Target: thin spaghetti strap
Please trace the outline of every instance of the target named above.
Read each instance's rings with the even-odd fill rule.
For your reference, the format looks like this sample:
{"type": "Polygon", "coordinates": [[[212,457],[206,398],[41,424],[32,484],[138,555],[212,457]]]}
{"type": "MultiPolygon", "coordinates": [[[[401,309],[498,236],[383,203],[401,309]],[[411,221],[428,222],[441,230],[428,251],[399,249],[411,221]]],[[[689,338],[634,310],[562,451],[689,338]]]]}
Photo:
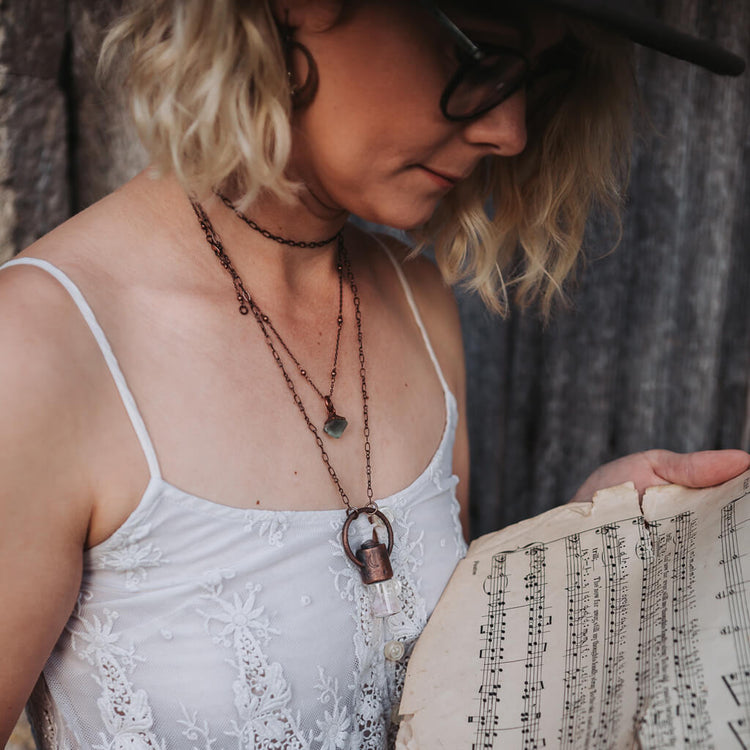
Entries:
{"type": "Polygon", "coordinates": [[[409,285],[401,266],[391,251],[383,241],[376,235],[372,235],[382,248],[391,262],[399,279],[412,312],[416,323],[422,335],[427,350],[431,359],[444,392],[446,396],[451,393],[431,343],[409,285]]]}
{"type": "Polygon", "coordinates": [[[52,275],[67,291],[76,305],[94,337],[100,349],[114,381],[147,461],[152,480],[161,477],[160,470],[154,448],[144,422],[110,345],[92,310],[77,286],[63,271],[47,261],[29,257],[13,259],[0,268],[5,268],[16,265],[29,265],[37,267],[52,275]]]}

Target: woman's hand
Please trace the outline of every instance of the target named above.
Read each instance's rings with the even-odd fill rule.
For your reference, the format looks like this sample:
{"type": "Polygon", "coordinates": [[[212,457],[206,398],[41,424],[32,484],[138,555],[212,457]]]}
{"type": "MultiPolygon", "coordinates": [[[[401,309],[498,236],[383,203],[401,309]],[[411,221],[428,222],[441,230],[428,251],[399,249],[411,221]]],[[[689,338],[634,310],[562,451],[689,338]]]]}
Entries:
{"type": "Polygon", "coordinates": [[[590,501],[598,490],[632,481],[641,496],[647,487],[672,483],[693,488],[707,487],[723,483],[750,468],[750,454],[740,450],[719,450],[695,452],[683,454],[657,449],[629,455],[602,465],[590,475],[577,491],[571,502],[590,501]]]}

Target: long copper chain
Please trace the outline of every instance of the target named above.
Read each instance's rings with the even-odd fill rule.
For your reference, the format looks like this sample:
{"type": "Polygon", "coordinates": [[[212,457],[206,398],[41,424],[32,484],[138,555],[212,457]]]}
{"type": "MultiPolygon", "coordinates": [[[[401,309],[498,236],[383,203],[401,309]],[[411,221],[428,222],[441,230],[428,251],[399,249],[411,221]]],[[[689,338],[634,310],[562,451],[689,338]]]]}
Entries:
{"type": "MultiPolygon", "coordinates": [[[[317,429],[307,414],[301,399],[273,341],[270,319],[260,308],[246,289],[242,280],[225,251],[219,238],[201,204],[191,198],[191,204],[208,242],[220,263],[231,276],[237,299],[240,304],[239,311],[246,316],[251,311],[261,330],[274,359],[292,395],[294,402],[304,419],[308,429],[313,435],[320,451],[322,459],[348,513],[353,513],[359,511],[352,504],[340,481],[327,453],[324,443],[317,429]]],[[[346,275],[352,292],[356,322],[362,399],[363,403],[363,429],[367,484],[366,494],[368,503],[363,507],[376,509],[372,486],[371,452],[368,403],[369,398],[366,385],[366,372],[362,326],[361,304],[355,279],[341,233],[337,237],[339,258],[346,275]]]]}
{"type": "MultiPolygon", "coordinates": [[[[267,324],[279,343],[296,366],[298,371],[323,401],[329,413],[333,410],[332,398],[334,393],[341,333],[343,324],[343,270],[342,261],[339,253],[337,259],[337,270],[339,279],[339,302],[337,320],[337,333],[330,375],[329,391],[326,397],[311,378],[307,371],[291,351],[270,320],[267,324]]],[[[254,230],[266,238],[283,245],[301,248],[321,248],[339,239],[341,235],[341,230],[334,235],[324,240],[318,241],[303,241],[293,240],[276,235],[261,227],[236,207],[229,198],[221,193],[216,194],[222,201],[239,218],[254,230]]]]}
{"type": "Polygon", "coordinates": [[[337,255],[337,266],[339,289],[339,301],[337,321],[337,331],[334,352],[330,374],[330,384],[327,397],[320,390],[311,378],[309,374],[291,351],[272,323],[269,319],[266,323],[284,350],[295,365],[300,374],[327,405],[333,396],[337,374],[337,366],[339,353],[341,333],[343,325],[343,264],[341,256],[341,245],[339,245],[337,255]]]}

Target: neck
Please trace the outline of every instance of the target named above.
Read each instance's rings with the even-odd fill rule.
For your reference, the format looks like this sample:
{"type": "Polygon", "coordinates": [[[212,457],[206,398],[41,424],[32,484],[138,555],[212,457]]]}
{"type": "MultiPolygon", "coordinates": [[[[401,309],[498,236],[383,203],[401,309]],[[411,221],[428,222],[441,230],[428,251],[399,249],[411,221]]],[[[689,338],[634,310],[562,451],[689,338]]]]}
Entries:
{"type": "MultiPolygon", "coordinates": [[[[234,254],[241,265],[246,264],[243,258],[251,255],[253,265],[264,269],[262,274],[293,287],[312,281],[321,274],[328,274],[334,269],[337,252],[336,237],[346,223],[347,214],[343,210],[327,208],[308,191],[302,191],[290,200],[284,200],[268,192],[263,193],[240,212],[259,228],[254,229],[219,198],[215,197],[206,203],[206,209],[220,225],[220,232],[226,237],[227,251],[234,254]],[[320,246],[314,245],[328,239],[332,240],[320,246]],[[266,234],[287,241],[282,242],[266,234]]],[[[238,191],[230,187],[221,193],[233,206],[240,208],[238,191]]]]}
{"type": "Polygon", "coordinates": [[[306,188],[301,188],[299,194],[283,199],[267,191],[263,192],[245,208],[239,202],[239,193],[235,190],[221,190],[222,195],[229,199],[233,205],[239,207],[246,216],[271,233],[296,242],[315,242],[333,236],[340,231],[346,222],[348,215],[344,210],[327,206],[306,188]]]}
{"type": "MultiPolygon", "coordinates": [[[[337,287],[336,241],[320,248],[300,248],[281,245],[254,231],[241,220],[216,196],[210,196],[201,203],[235,267],[245,281],[265,299],[294,300],[297,306],[301,300],[316,300],[337,287]]],[[[184,267],[187,273],[191,267],[196,280],[213,278],[213,269],[217,266],[198,224],[185,192],[173,175],[156,178],[146,169],[128,185],[153,215],[153,221],[161,225],[176,247],[187,246],[193,250],[194,263],[184,267]]],[[[249,206],[244,213],[265,229],[290,239],[312,241],[334,236],[346,222],[344,213],[324,215],[322,211],[311,210],[302,199],[286,202],[265,194],[249,206]]],[[[231,199],[239,194],[227,190],[226,195],[231,199]]]]}

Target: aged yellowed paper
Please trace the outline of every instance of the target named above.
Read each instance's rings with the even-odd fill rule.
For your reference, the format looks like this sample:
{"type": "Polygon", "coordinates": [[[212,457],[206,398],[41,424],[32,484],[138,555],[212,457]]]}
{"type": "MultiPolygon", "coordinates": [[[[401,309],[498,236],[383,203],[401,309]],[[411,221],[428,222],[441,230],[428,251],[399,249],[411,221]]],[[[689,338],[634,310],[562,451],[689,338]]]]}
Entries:
{"type": "Polygon", "coordinates": [[[750,472],[720,487],[699,491],[670,486],[649,489],[640,508],[638,494],[630,484],[599,492],[592,503],[566,505],[475,541],[452,578],[411,657],[400,711],[402,718],[397,747],[403,750],[534,748],[750,748],[750,472]]]}

